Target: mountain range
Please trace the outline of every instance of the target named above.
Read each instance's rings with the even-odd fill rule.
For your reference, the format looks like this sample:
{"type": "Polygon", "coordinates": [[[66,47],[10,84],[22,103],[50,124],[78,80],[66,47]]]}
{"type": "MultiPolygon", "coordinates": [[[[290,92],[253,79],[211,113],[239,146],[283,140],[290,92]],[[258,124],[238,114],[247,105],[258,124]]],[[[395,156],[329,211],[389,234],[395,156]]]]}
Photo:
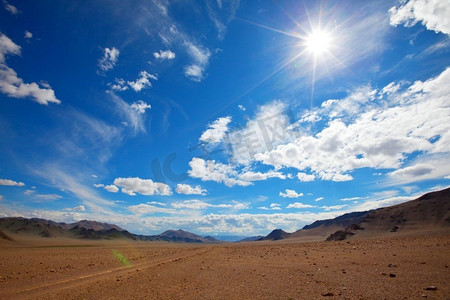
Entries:
{"type": "MultiPolygon", "coordinates": [[[[385,235],[396,235],[420,233],[450,233],[450,188],[439,191],[428,193],[415,200],[392,206],[369,211],[347,213],[333,219],[321,220],[316,221],[292,233],[285,232],[281,229],[276,229],[266,236],[250,237],[240,241],[275,241],[280,240],[307,241],[342,240],[348,238],[360,238],[385,235]]],[[[182,230],[169,230],[157,235],[139,235],[131,233],[117,225],[93,221],[84,220],[68,224],[37,218],[9,217],[0,219],[0,239],[13,241],[15,236],[62,237],[95,240],[106,240],[125,239],[139,241],[160,241],[186,243],[220,243],[224,241],[209,236],[205,237],[182,230]]]]}

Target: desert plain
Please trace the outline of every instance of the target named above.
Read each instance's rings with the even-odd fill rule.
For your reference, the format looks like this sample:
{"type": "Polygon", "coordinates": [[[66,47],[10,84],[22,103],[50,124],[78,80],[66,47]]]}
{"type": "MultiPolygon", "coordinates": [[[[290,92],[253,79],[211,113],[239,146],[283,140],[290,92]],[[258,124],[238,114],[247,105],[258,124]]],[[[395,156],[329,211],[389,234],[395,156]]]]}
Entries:
{"type": "Polygon", "coordinates": [[[160,242],[113,241],[85,241],[69,239],[22,239],[15,242],[0,241],[0,299],[329,299],[450,299],[450,234],[417,234],[412,236],[391,236],[328,242],[301,242],[295,239],[244,243],[206,244],[184,244],[160,242]]]}

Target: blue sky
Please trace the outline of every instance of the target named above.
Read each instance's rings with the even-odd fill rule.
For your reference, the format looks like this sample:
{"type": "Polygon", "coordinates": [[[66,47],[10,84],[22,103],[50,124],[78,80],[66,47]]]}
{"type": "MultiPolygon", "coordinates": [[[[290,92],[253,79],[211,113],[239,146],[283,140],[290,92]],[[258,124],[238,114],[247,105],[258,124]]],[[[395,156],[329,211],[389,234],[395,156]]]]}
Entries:
{"type": "Polygon", "coordinates": [[[318,219],[331,218],[351,211],[372,209],[404,202],[428,191],[447,187],[450,182],[450,22],[450,3],[443,1],[224,1],[87,1],[8,1],[0,3],[0,216],[38,217],[68,222],[86,219],[115,223],[135,233],[152,234],[179,228],[201,234],[226,234],[245,235],[266,234],[277,227],[292,232],[318,219]]]}

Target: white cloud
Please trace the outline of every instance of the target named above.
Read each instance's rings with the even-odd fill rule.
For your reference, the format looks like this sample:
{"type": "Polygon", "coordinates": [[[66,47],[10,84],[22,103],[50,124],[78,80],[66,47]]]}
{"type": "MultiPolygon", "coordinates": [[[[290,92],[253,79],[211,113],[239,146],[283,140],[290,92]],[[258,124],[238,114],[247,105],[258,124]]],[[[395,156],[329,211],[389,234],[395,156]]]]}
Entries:
{"type": "Polygon", "coordinates": [[[232,202],[232,204],[211,204],[200,200],[194,199],[192,200],[184,200],[186,201],[172,203],[171,206],[174,208],[181,209],[183,208],[195,210],[203,210],[209,208],[221,208],[226,209],[241,210],[246,209],[248,208],[248,204],[235,201],[232,202]]]}
{"type": "Polygon", "coordinates": [[[319,197],[315,199],[316,202],[320,201],[324,199],[324,197],[319,197]]]}
{"type": "Polygon", "coordinates": [[[93,186],[97,188],[102,188],[106,186],[103,184],[93,184],[93,186]]]}
{"type": "Polygon", "coordinates": [[[7,65],[0,64],[0,91],[10,97],[17,98],[25,98],[29,97],[39,104],[48,105],[48,103],[54,103],[59,104],[62,102],[56,98],[54,91],[51,89],[40,87],[36,82],[28,83],[24,83],[22,79],[18,77],[16,72],[12,69],[6,66],[7,65]]]}
{"type": "Polygon", "coordinates": [[[83,212],[86,211],[86,210],[85,206],[81,205],[77,206],[76,206],[72,208],[68,208],[62,209],[65,211],[83,212]]]}
{"type": "Polygon", "coordinates": [[[22,182],[17,182],[13,180],[7,179],[0,179],[0,185],[9,186],[23,186],[26,185],[22,182]]]}
{"type": "Polygon", "coordinates": [[[128,210],[138,215],[143,215],[160,213],[173,214],[177,212],[175,210],[161,207],[159,207],[147,204],[140,204],[136,205],[128,206],[128,210]]]}
{"type": "Polygon", "coordinates": [[[28,196],[36,192],[37,191],[33,190],[28,189],[24,191],[24,195],[28,196]]]}
{"type": "MultiPolygon", "coordinates": [[[[420,163],[430,163],[436,155],[443,156],[450,154],[450,108],[447,103],[450,92],[450,67],[440,74],[424,82],[420,81],[396,91],[395,84],[389,84],[384,93],[380,93],[369,87],[358,88],[343,99],[324,102],[320,108],[314,109],[324,120],[328,120],[324,128],[314,130],[300,127],[294,141],[279,144],[276,148],[269,151],[254,154],[256,160],[279,169],[285,167],[295,168],[301,171],[309,170],[318,178],[324,180],[343,181],[352,180],[351,171],[365,167],[377,169],[399,169],[407,160],[409,153],[422,152],[420,163]]],[[[431,163],[437,169],[430,177],[444,176],[443,170],[448,164],[439,167],[437,163],[431,163]]]]}
{"type": "Polygon", "coordinates": [[[315,175],[313,174],[307,174],[302,172],[298,172],[297,174],[297,178],[301,181],[303,182],[307,182],[314,181],[315,177],[315,175]]]}
{"type": "Polygon", "coordinates": [[[26,30],[24,34],[24,38],[29,39],[31,39],[33,36],[34,35],[30,32],[26,30]]]}
{"type": "Polygon", "coordinates": [[[396,185],[422,181],[432,179],[442,178],[447,174],[450,169],[450,159],[447,153],[443,155],[427,156],[423,156],[415,160],[414,164],[396,170],[387,174],[386,185],[396,185]]]}
{"type": "Polygon", "coordinates": [[[129,89],[129,87],[125,81],[124,79],[120,78],[115,78],[114,83],[108,83],[108,86],[110,86],[112,90],[117,91],[124,91],[129,89]]]}
{"type": "Polygon", "coordinates": [[[151,105],[147,103],[142,100],[138,100],[138,101],[131,104],[130,107],[136,111],[141,114],[146,113],[144,112],[148,109],[151,109],[151,105]]]}
{"type": "Polygon", "coordinates": [[[15,98],[31,98],[36,102],[40,104],[46,105],[49,103],[61,103],[61,101],[57,99],[53,90],[52,89],[41,84],[41,86],[35,82],[29,83],[24,83],[22,79],[18,77],[16,72],[5,64],[5,56],[9,54],[16,55],[21,55],[20,47],[5,35],[0,32],[0,91],[10,97],[15,98]]]}
{"type": "Polygon", "coordinates": [[[111,48],[106,48],[102,49],[104,50],[103,56],[99,59],[98,64],[99,68],[103,71],[105,72],[111,70],[116,64],[117,63],[120,52],[117,48],[113,47],[111,48]]]}
{"type": "Polygon", "coordinates": [[[286,175],[280,172],[272,170],[267,171],[269,172],[264,173],[262,172],[246,171],[240,174],[239,173],[239,178],[245,181],[255,181],[268,180],[266,179],[273,178],[286,179],[287,177],[286,175]]]}
{"type": "Polygon", "coordinates": [[[281,192],[280,191],[279,196],[286,198],[298,198],[303,196],[305,194],[301,193],[297,193],[295,190],[287,189],[286,188],[285,192],[281,192]]]}
{"type": "Polygon", "coordinates": [[[243,164],[247,164],[252,161],[255,154],[264,153],[273,149],[277,146],[293,138],[288,117],[285,112],[286,108],[284,104],[279,101],[274,101],[270,103],[259,107],[254,118],[248,121],[244,127],[233,131],[228,134],[227,140],[231,145],[233,160],[238,163],[243,164]]]}
{"type": "Polygon", "coordinates": [[[164,51],[160,50],[158,54],[158,52],[154,52],[153,54],[155,58],[162,61],[167,60],[171,60],[175,58],[175,53],[170,50],[166,50],[164,51]]]}
{"type": "Polygon", "coordinates": [[[119,189],[117,186],[113,185],[108,185],[103,188],[109,192],[116,193],[120,190],[119,189]]]}
{"type": "Polygon", "coordinates": [[[36,198],[46,201],[52,201],[60,199],[64,198],[63,197],[57,194],[38,194],[40,195],[35,195],[36,198]]]}
{"type": "Polygon", "coordinates": [[[150,179],[143,179],[136,177],[128,178],[116,178],[114,181],[114,185],[122,188],[122,192],[127,194],[131,196],[135,196],[137,192],[138,193],[144,195],[172,195],[172,191],[170,187],[166,184],[158,182],[154,182],[150,179]]]}
{"type": "Polygon", "coordinates": [[[0,34],[0,63],[5,63],[5,56],[8,54],[16,55],[20,55],[21,53],[21,47],[14,43],[10,38],[5,35],[1,33],[0,34]]]}
{"type": "Polygon", "coordinates": [[[21,11],[17,9],[14,5],[9,4],[6,0],[3,0],[4,8],[9,12],[14,15],[16,15],[20,13],[21,13],[21,11]]]}
{"type": "Polygon", "coordinates": [[[193,187],[188,184],[177,184],[176,188],[176,192],[180,194],[197,195],[206,195],[207,191],[208,190],[204,189],[199,185],[193,187]]]}
{"type": "Polygon", "coordinates": [[[235,185],[246,186],[251,185],[251,182],[245,181],[238,178],[238,172],[234,170],[232,166],[224,164],[211,160],[206,161],[203,159],[194,157],[189,163],[189,165],[191,168],[188,172],[189,175],[194,178],[199,178],[203,181],[214,181],[219,183],[223,182],[227,186],[231,187],[235,185]]]}
{"type": "Polygon", "coordinates": [[[326,211],[337,210],[339,210],[347,206],[348,205],[335,205],[333,206],[324,206],[320,207],[322,208],[326,211]]]}
{"type": "Polygon", "coordinates": [[[216,120],[208,126],[209,128],[203,132],[199,140],[206,143],[213,143],[211,144],[219,143],[223,140],[228,130],[228,125],[231,121],[231,117],[227,116],[228,117],[222,117],[216,120]]]}
{"type": "Polygon", "coordinates": [[[246,109],[243,105],[239,104],[238,107],[241,111],[246,111],[246,109]]]}
{"type": "Polygon", "coordinates": [[[304,204],[299,202],[295,202],[295,203],[290,204],[286,207],[289,208],[294,208],[298,209],[307,208],[311,208],[316,207],[308,204],[304,204]]]}
{"type": "Polygon", "coordinates": [[[85,207],[82,205],[80,205],[75,207],[72,209],[75,211],[86,211],[85,207]]]}
{"type": "Polygon", "coordinates": [[[135,81],[128,81],[127,83],[134,91],[138,92],[142,90],[144,88],[150,87],[152,86],[150,80],[150,79],[154,80],[158,80],[158,79],[155,75],[151,74],[144,70],[139,73],[139,76],[137,80],[135,81]]]}
{"type": "Polygon", "coordinates": [[[444,176],[444,179],[450,179],[450,175],[446,175],[448,176],[444,176]]]}
{"type": "Polygon", "coordinates": [[[154,201],[149,201],[151,202],[147,202],[147,204],[152,205],[167,206],[167,204],[162,202],[154,201]]]}
{"type": "Polygon", "coordinates": [[[408,1],[402,1],[400,7],[393,7],[389,10],[390,18],[390,24],[394,26],[401,24],[403,24],[407,27],[411,27],[420,22],[429,30],[433,30],[436,32],[441,32],[446,34],[450,34],[450,20],[448,16],[450,15],[450,5],[448,1],[436,0],[410,0],[408,1]]]}
{"type": "Polygon", "coordinates": [[[185,76],[189,78],[194,81],[199,82],[203,79],[203,76],[204,68],[198,65],[194,64],[186,66],[185,65],[184,72],[185,76]]]}
{"type": "Polygon", "coordinates": [[[134,133],[145,132],[146,130],[144,122],[145,116],[140,110],[147,109],[149,105],[142,101],[142,103],[136,102],[130,105],[126,102],[120,97],[111,91],[107,91],[107,94],[111,96],[111,99],[115,105],[116,113],[123,117],[126,121],[121,122],[122,124],[133,129],[134,133]],[[127,124],[122,123],[124,122],[127,124]]]}
{"type": "Polygon", "coordinates": [[[94,178],[98,178],[98,176],[94,174],[91,174],[91,177],[94,178]]]}
{"type": "Polygon", "coordinates": [[[193,43],[194,42],[186,41],[183,43],[186,48],[189,55],[190,55],[194,62],[189,65],[185,66],[184,70],[185,76],[189,78],[194,81],[199,82],[204,79],[204,73],[205,69],[208,65],[211,54],[209,50],[193,43]]]}
{"type": "Polygon", "coordinates": [[[365,197],[351,197],[347,198],[343,198],[339,200],[341,201],[354,201],[358,200],[365,199],[365,197]]]}

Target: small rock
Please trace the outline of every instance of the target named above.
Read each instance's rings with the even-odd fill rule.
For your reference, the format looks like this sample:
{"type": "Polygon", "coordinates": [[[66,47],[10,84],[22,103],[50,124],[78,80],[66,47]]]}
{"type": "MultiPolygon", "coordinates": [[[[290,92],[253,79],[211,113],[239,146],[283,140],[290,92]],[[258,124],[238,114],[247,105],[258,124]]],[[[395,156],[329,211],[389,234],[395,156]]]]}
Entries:
{"type": "Polygon", "coordinates": [[[436,291],[438,288],[435,286],[427,286],[424,290],[432,291],[436,291]]]}
{"type": "Polygon", "coordinates": [[[425,294],[421,294],[421,297],[426,298],[427,298],[427,295],[425,294]]]}
{"type": "Polygon", "coordinates": [[[323,293],[322,296],[326,297],[330,296],[334,296],[335,295],[331,292],[326,292],[328,293],[323,293]]]}
{"type": "Polygon", "coordinates": [[[48,270],[51,272],[56,272],[56,270],[52,269],[48,270]]]}
{"type": "Polygon", "coordinates": [[[394,264],[389,264],[388,267],[392,268],[396,268],[397,266],[394,264]]]}
{"type": "Polygon", "coordinates": [[[395,275],[397,274],[391,273],[390,272],[389,277],[393,278],[397,276],[395,275]]]}

